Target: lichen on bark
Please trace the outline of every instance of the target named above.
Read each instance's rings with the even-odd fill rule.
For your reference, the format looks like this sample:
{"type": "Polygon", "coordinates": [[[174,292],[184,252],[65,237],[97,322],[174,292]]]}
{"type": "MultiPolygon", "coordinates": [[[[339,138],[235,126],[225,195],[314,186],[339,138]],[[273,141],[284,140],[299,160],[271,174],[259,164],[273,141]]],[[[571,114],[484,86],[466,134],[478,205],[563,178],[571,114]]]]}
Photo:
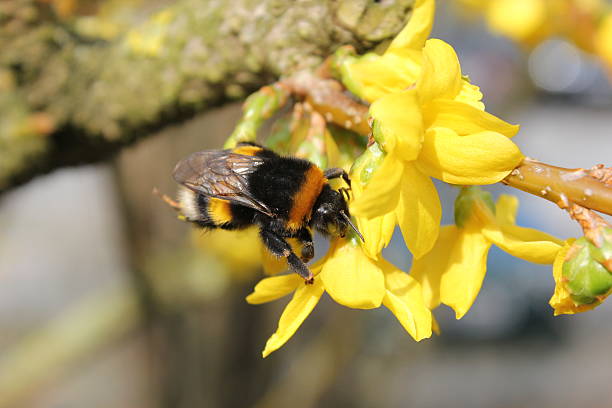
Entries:
{"type": "Polygon", "coordinates": [[[0,90],[4,96],[0,100],[0,192],[57,167],[104,159],[122,147],[163,127],[225,102],[242,98],[257,88],[298,70],[314,68],[339,46],[349,44],[362,51],[394,36],[403,26],[410,15],[413,0],[402,0],[391,2],[368,0],[237,0],[230,2],[219,0],[180,0],[154,13],[142,23],[127,30],[113,39],[85,38],[74,31],[69,23],[57,19],[46,4],[33,0],[17,0],[0,4],[0,90]]]}

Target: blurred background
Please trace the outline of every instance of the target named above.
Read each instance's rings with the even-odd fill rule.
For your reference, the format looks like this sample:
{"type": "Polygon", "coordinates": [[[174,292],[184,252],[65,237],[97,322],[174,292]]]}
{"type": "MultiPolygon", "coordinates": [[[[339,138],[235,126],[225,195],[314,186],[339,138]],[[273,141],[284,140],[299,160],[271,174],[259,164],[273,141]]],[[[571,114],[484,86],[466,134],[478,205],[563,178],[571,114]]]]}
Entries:
{"type": "MultiPolygon", "coordinates": [[[[151,192],[155,188],[172,196],[176,187],[170,175],[176,161],[194,151],[221,146],[241,114],[239,104],[212,111],[169,129],[125,150],[109,163],[58,170],[0,196],[0,407],[285,407],[536,407],[612,406],[612,357],[612,303],[581,315],[553,317],[548,302],[554,288],[551,267],[534,265],[492,249],[485,284],[471,311],[459,322],[444,306],[436,311],[443,334],[417,344],[387,310],[358,311],[345,308],[325,297],[287,345],[264,360],[260,354],[288,299],[254,307],[243,301],[262,274],[257,267],[215,255],[200,245],[189,226],[177,220],[173,211],[151,192]]],[[[433,35],[452,44],[459,54],[463,70],[483,91],[488,111],[522,127],[515,141],[527,156],[565,167],[589,167],[612,158],[612,88],[602,63],[564,38],[551,37],[529,47],[491,31],[482,17],[452,1],[440,1],[433,35]]],[[[517,223],[564,238],[581,236],[580,228],[553,204],[502,186],[491,186],[490,192],[518,194],[521,203],[517,223]]],[[[394,264],[408,271],[411,260],[398,233],[384,254],[394,264]]],[[[455,190],[440,183],[445,223],[451,223],[455,190]]],[[[141,5],[140,15],[154,11],[159,3],[141,5]]],[[[244,253],[242,243],[229,241],[232,252],[244,253]]],[[[318,238],[317,253],[322,254],[327,243],[318,238]]]]}

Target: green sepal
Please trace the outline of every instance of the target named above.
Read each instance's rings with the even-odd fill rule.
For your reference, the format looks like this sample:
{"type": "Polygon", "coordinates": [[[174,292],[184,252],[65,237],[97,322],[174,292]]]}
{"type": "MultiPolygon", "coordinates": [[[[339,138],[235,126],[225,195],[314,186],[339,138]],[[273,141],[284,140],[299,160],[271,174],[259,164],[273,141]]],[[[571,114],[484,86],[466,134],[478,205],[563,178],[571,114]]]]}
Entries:
{"type": "Polygon", "coordinates": [[[350,172],[352,178],[357,178],[360,182],[362,186],[365,186],[369,181],[375,172],[382,163],[386,155],[380,148],[377,143],[372,143],[364,152],[364,153],[355,160],[350,172]]]}
{"type": "Polygon", "coordinates": [[[286,88],[277,84],[270,86],[266,86],[255,92],[248,97],[244,103],[243,108],[243,115],[230,136],[224,144],[224,148],[233,148],[237,143],[244,142],[254,142],[257,136],[257,132],[265,120],[271,117],[281,107],[285,104],[288,98],[289,94],[286,88]]]}
{"type": "Polygon", "coordinates": [[[265,145],[272,150],[280,154],[290,154],[289,145],[291,137],[291,124],[292,120],[290,115],[287,115],[280,118],[273,123],[271,127],[270,134],[265,140],[265,145]]]}
{"type": "Polygon", "coordinates": [[[454,212],[455,224],[460,228],[464,226],[469,218],[473,215],[474,208],[474,204],[479,203],[484,203],[487,209],[491,210],[491,214],[495,214],[495,205],[491,193],[483,190],[477,186],[468,186],[462,188],[454,203],[454,212]]]}
{"type": "Polygon", "coordinates": [[[570,249],[563,265],[562,272],[565,282],[566,287],[575,303],[579,305],[584,304],[590,304],[598,301],[603,297],[607,296],[612,291],[612,272],[608,269],[612,258],[612,228],[606,228],[602,235],[604,238],[600,247],[594,245],[591,241],[584,237],[576,240],[570,249]]]}

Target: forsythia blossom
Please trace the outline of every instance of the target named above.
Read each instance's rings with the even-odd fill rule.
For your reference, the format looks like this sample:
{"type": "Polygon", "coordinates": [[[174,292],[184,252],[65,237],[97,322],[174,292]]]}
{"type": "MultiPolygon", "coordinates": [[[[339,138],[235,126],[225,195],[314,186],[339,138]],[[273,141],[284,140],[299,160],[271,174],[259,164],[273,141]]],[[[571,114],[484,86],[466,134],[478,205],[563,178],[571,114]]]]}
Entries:
{"type": "Polygon", "coordinates": [[[345,63],[342,71],[344,81],[351,90],[372,103],[370,113],[373,119],[374,138],[387,155],[353,207],[355,215],[370,219],[394,213],[408,247],[416,258],[420,258],[430,250],[438,235],[441,212],[439,197],[430,177],[454,184],[491,184],[501,180],[520,163],[523,157],[519,149],[509,138],[518,132],[518,126],[511,125],[484,111],[479,90],[462,77],[458,59],[451,46],[440,40],[427,40],[433,20],[434,0],[417,1],[412,19],[382,56],[369,54],[345,63]]]}
{"type": "Polygon", "coordinates": [[[296,331],[317,304],[322,294],[326,292],[337,302],[348,307],[360,309],[370,309],[379,307],[382,303],[393,312],[403,326],[416,341],[432,336],[432,316],[430,311],[425,305],[420,284],[414,279],[383,259],[373,260],[364,253],[355,238],[334,240],[326,256],[311,267],[315,280],[312,285],[305,285],[303,279],[295,274],[276,276],[264,279],[257,284],[253,293],[246,298],[249,303],[258,304],[275,300],[293,292],[293,297],[286,307],[280,319],[277,331],[269,339],[263,352],[264,357],[281,347],[296,331]]]}
{"type": "Polygon", "coordinates": [[[425,257],[414,261],[410,274],[422,283],[427,304],[432,309],[443,303],[453,308],[458,319],[464,316],[472,305],[481,287],[486,271],[487,255],[491,245],[495,244],[507,253],[534,263],[552,264],[562,244],[558,239],[537,230],[516,226],[515,222],[518,200],[514,196],[502,195],[494,208],[491,201],[479,191],[474,194],[468,193],[467,199],[457,207],[456,214],[457,225],[444,226],[434,247],[425,257]]]}

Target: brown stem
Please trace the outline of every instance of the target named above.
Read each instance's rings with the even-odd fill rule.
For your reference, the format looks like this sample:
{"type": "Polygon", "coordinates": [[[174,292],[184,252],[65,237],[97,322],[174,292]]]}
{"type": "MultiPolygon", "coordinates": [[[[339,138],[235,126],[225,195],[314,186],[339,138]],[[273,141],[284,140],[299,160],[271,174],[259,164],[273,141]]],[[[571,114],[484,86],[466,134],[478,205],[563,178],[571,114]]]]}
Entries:
{"type": "Polygon", "coordinates": [[[368,122],[368,107],[350,97],[344,93],[344,88],[338,81],[331,79],[323,79],[307,71],[302,71],[281,82],[290,88],[291,92],[304,98],[312,107],[316,111],[324,116],[327,122],[332,123],[350,130],[362,135],[367,136],[371,131],[368,122]]]}
{"type": "Polygon", "coordinates": [[[571,203],[575,203],[583,207],[610,215],[612,215],[612,186],[609,179],[610,169],[606,169],[601,165],[596,166],[590,170],[580,168],[576,169],[568,169],[554,166],[526,158],[513,172],[502,181],[504,184],[552,201],[564,209],[569,208],[571,203]]]}
{"type": "Polygon", "coordinates": [[[585,237],[591,241],[595,246],[600,247],[604,244],[604,228],[608,228],[611,226],[604,219],[593,211],[572,202],[566,209],[567,211],[574,220],[578,222],[583,230],[585,237]]]}

